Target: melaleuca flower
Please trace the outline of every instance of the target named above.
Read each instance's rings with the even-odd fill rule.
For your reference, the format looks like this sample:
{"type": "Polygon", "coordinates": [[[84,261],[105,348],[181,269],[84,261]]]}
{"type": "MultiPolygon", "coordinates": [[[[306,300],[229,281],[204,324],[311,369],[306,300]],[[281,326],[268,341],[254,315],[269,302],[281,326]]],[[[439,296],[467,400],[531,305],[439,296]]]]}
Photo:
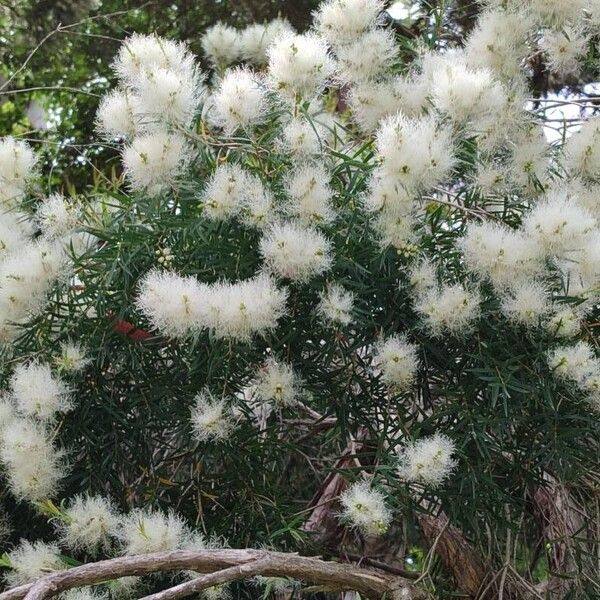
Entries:
{"type": "Polygon", "coordinates": [[[203,207],[204,216],[212,220],[224,220],[238,214],[243,209],[247,189],[251,182],[252,176],[237,164],[233,163],[222,163],[217,166],[201,195],[200,200],[203,207]]]}
{"type": "Polygon", "coordinates": [[[66,473],[66,469],[62,463],[63,453],[53,447],[47,433],[41,426],[26,419],[15,419],[9,428],[2,430],[0,441],[0,459],[6,470],[9,488],[16,498],[33,502],[43,500],[53,496],[57,489],[60,480],[66,473]]]}
{"type": "Polygon", "coordinates": [[[52,374],[50,367],[46,364],[33,362],[27,365],[17,365],[10,381],[11,393],[18,411],[25,416],[35,417],[41,420],[46,420],[54,417],[56,413],[64,413],[74,408],[70,400],[67,387],[60,378],[52,374]]]}
{"type": "Polygon", "coordinates": [[[596,356],[592,347],[587,342],[579,342],[572,346],[565,346],[557,348],[548,354],[548,363],[555,376],[561,379],[573,381],[582,389],[589,389],[600,373],[600,362],[596,356]]]}
{"type": "Polygon", "coordinates": [[[387,175],[377,169],[368,184],[368,189],[363,200],[366,209],[370,211],[383,211],[390,215],[396,214],[400,215],[409,213],[416,207],[416,202],[415,195],[398,183],[396,179],[387,175]]]}
{"type": "Polygon", "coordinates": [[[468,290],[458,284],[442,286],[439,290],[430,290],[416,300],[415,305],[415,310],[422,315],[427,326],[434,335],[440,335],[445,331],[458,335],[462,335],[472,329],[480,314],[480,297],[478,292],[468,290]]]}
{"type": "Polygon", "coordinates": [[[61,344],[61,355],[55,359],[55,362],[62,371],[75,373],[79,372],[86,368],[91,361],[91,359],[87,357],[81,345],[73,342],[65,342],[61,344]]]}
{"type": "Polygon", "coordinates": [[[528,127],[514,135],[512,141],[512,154],[509,166],[511,180],[514,184],[536,193],[539,185],[546,183],[549,163],[548,157],[549,147],[541,129],[537,127],[528,127]]]}
{"type": "Polygon", "coordinates": [[[445,481],[455,468],[457,463],[453,457],[455,450],[454,444],[450,438],[437,432],[432,436],[415,441],[404,446],[399,455],[399,476],[406,481],[420,483],[432,487],[436,487],[445,481]]]}
{"type": "Polygon", "coordinates": [[[297,400],[300,390],[301,383],[299,378],[290,366],[271,357],[260,370],[258,376],[256,383],[256,394],[259,400],[264,403],[272,404],[280,408],[292,406],[297,400]]]}
{"type": "Polygon", "coordinates": [[[395,177],[399,183],[409,189],[428,189],[444,179],[451,169],[454,163],[452,138],[450,130],[441,127],[431,117],[414,120],[408,119],[401,115],[394,115],[383,120],[377,132],[376,142],[378,154],[382,161],[382,172],[391,177],[395,177]]]}
{"type": "Polygon", "coordinates": [[[335,219],[335,213],[330,205],[333,192],[329,184],[330,175],[320,164],[306,163],[298,168],[288,175],[285,181],[285,188],[289,201],[286,207],[287,212],[290,216],[297,217],[300,222],[309,225],[318,225],[330,223],[335,219]]]}
{"type": "Polygon", "coordinates": [[[521,77],[522,63],[529,53],[528,38],[532,25],[530,20],[523,12],[503,10],[487,10],[480,15],[474,28],[467,38],[465,50],[468,64],[476,68],[490,68],[496,75],[505,79],[512,79],[521,77]]]}
{"type": "Polygon", "coordinates": [[[223,399],[216,399],[209,391],[205,391],[195,396],[195,403],[191,412],[191,420],[193,435],[199,442],[224,441],[230,437],[235,425],[235,423],[231,409],[223,399]]]}
{"type": "Polygon", "coordinates": [[[529,10],[532,15],[541,23],[558,27],[564,26],[567,21],[576,21],[583,16],[583,11],[587,8],[588,0],[553,0],[551,3],[546,0],[529,0],[525,1],[521,0],[520,4],[522,8],[529,10]]]}
{"type": "Polygon", "coordinates": [[[241,39],[238,31],[232,27],[219,22],[207,29],[203,35],[201,40],[203,51],[212,64],[221,69],[233,64],[239,57],[241,52],[241,39]]]}
{"type": "Polygon", "coordinates": [[[435,107],[458,123],[465,124],[469,122],[474,124],[476,131],[483,120],[496,118],[505,109],[506,95],[502,86],[494,80],[492,73],[489,69],[472,69],[464,64],[460,55],[453,54],[443,58],[430,58],[428,77],[431,81],[432,101],[435,107]]]}
{"type": "Polygon", "coordinates": [[[509,179],[509,171],[506,165],[499,163],[492,162],[488,163],[486,162],[478,165],[472,181],[472,187],[474,191],[484,197],[493,196],[502,196],[506,194],[510,188],[509,179]]]}
{"type": "Polygon", "coordinates": [[[261,122],[268,108],[266,90],[257,75],[249,70],[239,66],[226,72],[213,95],[214,113],[213,117],[216,124],[222,127],[227,134],[232,134],[238,129],[244,129],[261,122]]]}
{"type": "Polygon", "coordinates": [[[564,258],[568,253],[581,248],[586,237],[597,228],[597,221],[591,213],[579,205],[560,188],[549,192],[543,200],[536,204],[529,214],[527,214],[523,222],[523,229],[526,234],[536,241],[546,255],[557,255],[564,258]]]}
{"type": "Polygon", "coordinates": [[[417,237],[415,233],[415,229],[417,222],[414,212],[394,208],[381,211],[373,223],[373,227],[375,230],[378,238],[379,246],[384,250],[391,246],[395,248],[398,252],[407,256],[412,256],[416,250],[417,246],[415,244],[417,237]]]}
{"type": "Polygon", "coordinates": [[[416,346],[407,341],[406,337],[402,335],[394,335],[381,342],[376,346],[373,361],[376,366],[381,370],[381,378],[383,382],[392,387],[395,391],[400,392],[404,391],[409,388],[415,379],[419,365],[419,363],[416,346]]]}
{"type": "Polygon", "coordinates": [[[338,68],[341,79],[348,82],[364,82],[377,79],[383,73],[391,67],[398,57],[399,49],[394,36],[390,30],[377,29],[368,32],[355,41],[345,45],[336,47],[336,55],[338,68]]]}
{"type": "Polygon", "coordinates": [[[168,70],[178,74],[184,78],[191,79],[195,71],[195,62],[186,45],[180,42],[176,42],[154,35],[134,34],[123,42],[113,64],[113,69],[124,84],[135,87],[141,75],[160,69],[168,70]]]}
{"type": "Polygon", "coordinates": [[[253,278],[232,283],[222,282],[214,284],[210,289],[210,294],[206,302],[208,312],[203,323],[210,329],[215,337],[228,339],[237,339],[241,341],[249,341],[254,334],[261,335],[274,328],[286,310],[287,290],[278,288],[274,280],[265,274],[260,274],[253,278]]]}
{"type": "Polygon", "coordinates": [[[568,338],[576,336],[580,332],[582,317],[574,310],[570,308],[561,308],[551,315],[545,324],[547,331],[553,335],[560,338],[568,338]]]}
{"type": "Polygon", "coordinates": [[[413,288],[418,296],[422,296],[428,291],[437,287],[438,283],[438,279],[435,266],[428,260],[423,260],[410,269],[408,279],[409,285],[413,288]]]}
{"type": "Polygon", "coordinates": [[[120,526],[120,521],[117,511],[110,501],[102,496],[79,495],[74,497],[64,512],[64,518],[58,526],[61,542],[71,550],[81,550],[93,555],[100,551],[106,551],[110,549],[113,537],[117,536],[120,526]]]}
{"type": "Polygon", "coordinates": [[[465,236],[460,240],[459,245],[463,252],[465,261],[468,267],[483,278],[488,278],[497,288],[501,289],[513,284],[518,280],[526,281],[542,271],[543,267],[542,258],[542,252],[537,242],[519,231],[511,230],[503,224],[486,222],[469,225],[465,236]]]}
{"type": "Polygon", "coordinates": [[[36,158],[34,153],[27,143],[17,140],[12,137],[5,137],[0,139],[0,203],[6,207],[13,207],[21,200],[28,182],[33,175],[36,162],[36,158]]]}
{"type": "Polygon", "coordinates": [[[257,228],[261,229],[269,225],[275,219],[276,215],[273,195],[262,183],[258,177],[249,174],[246,183],[242,207],[239,217],[240,222],[249,227],[257,228]]]}
{"type": "Polygon", "coordinates": [[[36,215],[37,222],[42,232],[49,238],[60,237],[72,231],[79,225],[81,216],[81,206],[74,200],[65,198],[62,194],[56,193],[44,199],[39,206],[36,215]]]}
{"type": "Polygon", "coordinates": [[[13,420],[17,418],[17,413],[13,403],[9,397],[0,396],[0,442],[1,438],[2,431],[6,428],[11,424],[13,420]]]}
{"type": "Polygon", "coordinates": [[[320,35],[333,45],[347,44],[356,40],[376,26],[384,7],[384,2],[380,0],[328,0],[321,4],[318,10],[315,14],[314,25],[320,35]]]}
{"type": "Polygon", "coordinates": [[[354,307],[354,294],[346,290],[340,285],[333,283],[328,285],[326,289],[319,294],[320,300],[317,306],[317,311],[319,315],[326,323],[346,325],[352,323],[352,315],[354,307]]]}
{"type": "Polygon", "coordinates": [[[172,551],[179,549],[188,535],[188,530],[182,518],[172,512],[164,513],[149,509],[136,509],[121,518],[118,532],[123,548],[123,554],[128,556],[158,552],[172,551]]]}
{"type": "Polygon", "coordinates": [[[145,191],[151,194],[158,193],[171,184],[182,173],[190,158],[190,151],[184,137],[178,134],[170,134],[162,132],[156,132],[135,137],[129,146],[125,147],[122,154],[123,164],[130,186],[135,191],[145,191]]]}
{"type": "Polygon", "coordinates": [[[60,278],[64,278],[68,273],[66,253],[59,243],[42,240],[41,241],[28,243],[9,255],[0,264],[0,321],[7,323],[18,323],[31,316],[40,313],[47,301],[47,295],[51,288],[60,278]]]}
{"type": "Polygon", "coordinates": [[[366,535],[380,535],[386,532],[392,519],[392,515],[385,503],[385,496],[380,492],[371,488],[367,482],[356,482],[347,488],[340,496],[340,502],[343,508],[341,515],[343,519],[366,535]]]}
{"type": "Polygon", "coordinates": [[[10,562],[11,570],[7,572],[5,576],[8,586],[12,587],[33,582],[37,579],[56,571],[62,570],[67,568],[61,557],[61,553],[58,546],[53,543],[49,544],[41,541],[32,542],[22,539],[17,547],[8,553],[8,559],[10,562]]]}
{"type": "Polygon", "coordinates": [[[317,231],[292,222],[273,225],[265,234],[260,242],[260,250],[266,266],[273,273],[281,277],[301,282],[306,282],[330,269],[332,262],[330,241],[317,231]]]}
{"type": "Polygon", "coordinates": [[[129,91],[113,90],[103,96],[96,114],[96,129],[105,139],[122,138],[131,138],[138,132],[140,116],[136,114],[136,108],[140,103],[129,91]]]}
{"type": "Polygon", "coordinates": [[[586,179],[595,181],[600,179],[600,118],[591,118],[584,122],[579,131],[573,134],[567,141],[564,148],[565,156],[565,165],[571,174],[586,179]]]}
{"type": "Polygon", "coordinates": [[[265,24],[254,23],[249,25],[240,32],[240,47],[242,57],[252,63],[259,66],[266,64],[268,57],[267,53],[269,47],[276,39],[284,34],[293,32],[293,28],[286,19],[277,18],[265,24]]]}
{"type": "Polygon", "coordinates": [[[320,116],[319,120],[311,119],[310,121],[299,117],[291,119],[283,128],[281,133],[281,137],[277,140],[279,148],[284,152],[291,154],[299,158],[308,158],[322,153],[325,148],[332,141],[334,123],[328,124],[323,123],[324,116],[320,116]]]}
{"type": "Polygon", "coordinates": [[[549,309],[549,300],[548,293],[542,284],[534,282],[523,282],[513,286],[510,291],[502,297],[501,308],[504,315],[512,322],[530,327],[534,327],[540,324],[541,319],[548,315],[549,309]]]}
{"type": "Polygon", "coordinates": [[[292,100],[298,97],[311,98],[321,91],[327,80],[332,74],[334,70],[334,63],[329,55],[327,47],[323,40],[312,34],[301,34],[288,33],[277,39],[268,49],[269,60],[268,71],[268,77],[274,90],[283,97],[292,100]]]}
{"type": "Polygon", "coordinates": [[[31,241],[33,230],[31,223],[26,216],[12,212],[7,212],[0,215],[0,260],[21,248],[31,241]]]}
{"type": "Polygon", "coordinates": [[[206,309],[203,303],[208,295],[208,288],[192,277],[183,277],[177,274],[162,270],[153,270],[146,274],[139,284],[139,291],[136,301],[137,306],[148,318],[154,327],[170,337],[179,338],[185,337],[205,326],[204,317],[206,309]]]}
{"type": "Polygon", "coordinates": [[[363,131],[370,132],[376,129],[380,121],[399,112],[410,118],[419,117],[428,103],[427,99],[430,91],[430,85],[426,78],[396,76],[388,80],[359,82],[349,90],[348,102],[351,110],[351,117],[363,131]]]}
{"type": "Polygon", "coordinates": [[[567,26],[559,31],[549,30],[545,30],[539,45],[544,52],[549,70],[561,77],[576,76],[581,68],[581,63],[585,57],[588,48],[589,38],[583,31],[567,26]]]}
{"type": "Polygon", "coordinates": [[[198,108],[201,97],[201,89],[197,77],[192,76],[167,69],[156,68],[150,71],[145,71],[141,73],[136,83],[135,90],[136,94],[134,103],[138,125],[138,129],[152,131],[156,129],[161,130],[166,125],[186,128],[190,126],[198,108]]]}

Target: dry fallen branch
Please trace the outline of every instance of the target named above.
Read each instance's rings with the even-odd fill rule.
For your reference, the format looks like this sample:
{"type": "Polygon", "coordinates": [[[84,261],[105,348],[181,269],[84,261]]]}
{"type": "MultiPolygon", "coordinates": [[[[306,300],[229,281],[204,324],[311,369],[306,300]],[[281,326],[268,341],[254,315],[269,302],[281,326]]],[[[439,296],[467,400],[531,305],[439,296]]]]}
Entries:
{"type": "Polygon", "coordinates": [[[128,576],[139,576],[164,571],[190,570],[210,574],[148,597],[154,600],[173,600],[191,595],[204,588],[257,575],[293,578],[313,584],[324,585],[329,589],[340,591],[356,591],[369,598],[377,599],[385,596],[386,600],[424,599],[426,595],[404,578],[377,570],[291,554],[245,549],[241,550],[222,549],[218,550],[179,551],[115,558],[52,573],[39,579],[34,583],[17,587],[0,594],[0,600],[44,600],[69,589],[91,585],[128,576]]]}

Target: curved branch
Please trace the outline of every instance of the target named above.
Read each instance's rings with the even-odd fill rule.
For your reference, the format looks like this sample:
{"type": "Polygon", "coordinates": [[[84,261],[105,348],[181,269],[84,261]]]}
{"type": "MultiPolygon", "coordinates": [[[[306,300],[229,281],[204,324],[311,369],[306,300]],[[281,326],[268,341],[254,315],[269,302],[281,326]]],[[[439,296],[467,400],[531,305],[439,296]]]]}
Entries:
{"type": "Polygon", "coordinates": [[[31,584],[17,587],[0,594],[0,600],[44,600],[68,589],[85,586],[123,577],[145,575],[162,571],[192,570],[201,573],[213,573],[212,577],[199,578],[187,584],[175,587],[171,595],[159,596],[162,600],[180,598],[195,590],[194,584],[202,589],[203,581],[208,586],[249,576],[258,575],[292,578],[342,591],[356,591],[367,597],[378,599],[385,595],[387,600],[423,600],[426,596],[409,581],[403,578],[373,569],[369,569],[293,554],[246,549],[221,549],[217,550],[188,551],[184,550],[116,558],[88,564],[62,571],[53,572],[31,584]]]}

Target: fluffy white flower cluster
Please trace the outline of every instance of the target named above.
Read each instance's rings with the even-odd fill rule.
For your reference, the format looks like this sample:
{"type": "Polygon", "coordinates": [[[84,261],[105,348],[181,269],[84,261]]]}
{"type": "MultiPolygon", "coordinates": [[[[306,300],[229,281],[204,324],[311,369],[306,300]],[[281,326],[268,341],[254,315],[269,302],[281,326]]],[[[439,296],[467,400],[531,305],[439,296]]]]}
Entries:
{"type": "Polygon", "coordinates": [[[327,286],[326,290],[320,293],[320,301],[317,307],[317,312],[326,324],[339,324],[345,326],[350,324],[353,318],[352,314],[354,309],[354,294],[335,283],[332,283],[327,286]]]}
{"type": "Polygon", "coordinates": [[[451,439],[441,433],[437,433],[432,436],[420,439],[404,446],[401,450],[399,456],[399,476],[407,482],[420,483],[434,488],[444,482],[456,467],[457,463],[453,456],[455,452],[455,446],[451,439]]]}
{"type": "Polygon", "coordinates": [[[301,382],[298,376],[288,364],[278,361],[274,358],[270,358],[259,372],[255,386],[256,395],[259,401],[265,403],[274,405],[275,407],[282,408],[293,406],[296,402],[300,392],[301,382]]]}
{"type": "Polygon", "coordinates": [[[376,348],[374,358],[374,363],[381,371],[381,377],[384,382],[396,391],[404,391],[410,387],[414,381],[418,369],[419,363],[416,346],[407,341],[405,336],[395,335],[381,342],[376,348]]]}
{"type": "Polygon", "coordinates": [[[10,137],[0,138],[0,204],[3,209],[16,207],[24,195],[28,184],[33,177],[36,163],[35,154],[25,142],[10,137]]]}
{"type": "Polygon", "coordinates": [[[59,571],[67,568],[67,564],[62,559],[60,550],[57,544],[38,541],[32,543],[26,540],[21,540],[20,544],[7,555],[10,562],[11,570],[7,572],[5,576],[7,584],[11,587],[33,582],[40,577],[56,571],[59,571]]]}
{"type": "Polygon", "coordinates": [[[361,481],[350,485],[340,496],[340,502],[343,508],[341,515],[343,519],[366,535],[381,535],[388,529],[392,516],[385,503],[385,496],[379,491],[371,488],[367,482],[361,481]]]}
{"type": "Polygon", "coordinates": [[[235,422],[233,416],[233,412],[224,399],[217,399],[207,390],[195,396],[195,404],[191,412],[191,420],[193,433],[196,439],[201,442],[214,441],[223,441],[228,439],[235,426],[235,422]]]}
{"type": "Polygon", "coordinates": [[[253,334],[261,334],[275,327],[279,318],[284,314],[287,295],[286,290],[278,288],[270,277],[263,275],[250,279],[234,283],[220,282],[209,285],[201,283],[194,277],[183,277],[167,271],[154,270],[148,273],[141,282],[137,302],[138,307],[162,334],[172,337],[184,337],[195,334],[204,329],[209,329],[216,337],[249,340],[253,334]]]}

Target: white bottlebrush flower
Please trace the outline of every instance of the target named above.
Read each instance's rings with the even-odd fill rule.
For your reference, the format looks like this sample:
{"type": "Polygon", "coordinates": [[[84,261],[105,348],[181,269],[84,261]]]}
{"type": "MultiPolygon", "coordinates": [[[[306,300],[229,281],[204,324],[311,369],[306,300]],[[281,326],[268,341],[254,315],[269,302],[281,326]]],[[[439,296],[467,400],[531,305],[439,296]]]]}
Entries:
{"type": "Polygon", "coordinates": [[[375,364],[381,371],[381,378],[388,385],[392,387],[397,391],[404,391],[409,388],[414,381],[416,376],[419,364],[417,351],[417,347],[408,341],[404,335],[394,335],[384,340],[377,345],[373,359],[375,364]]]}
{"type": "Polygon", "coordinates": [[[250,180],[251,176],[236,163],[222,163],[217,166],[201,195],[200,200],[203,207],[204,216],[212,220],[224,220],[238,214],[244,206],[246,195],[246,191],[251,184],[250,180]]]}
{"type": "Polygon", "coordinates": [[[309,225],[319,225],[332,222],[335,218],[335,213],[330,205],[333,192],[329,184],[330,176],[323,166],[313,163],[306,163],[289,174],[285,182],[285,189],[289,201],[286,207],[288,215],[298,218],[300,222],[309,225]]]}
{"type": "Polygon", "coordinates": [[[488,68],[504,80],[512,80],[521,77],[523,62],[529,53],[528,39],[532,26],[530,19],[523,12],[503,10],[486,10],[479,16],[476,26],[467,38],[465,50],[468,64],[476,68],[488,68]]]}
{"type": "Polygon", "coordinates": [[[135,137],[129,146],[125,147],[122,154],[124,169],[130,185],[134,191],[145,191],[151,194],[155,194],[172,184],[177,177],[182,173],[190,158],[190,150],[183,135],[160,132],[156,132],[135,137]]]}
{"type": "Polygon", "coordinates": [[[270,358],[259,372],[256,384],[256,395],[261,402],[274,405],[281,408],[292,406],[297,400],[300,390],[301,383],[300,380],[292,368],[286,363],[270,358]]]}
{"type": "Polygon", "coordinates": [[[534,327],[540,324],[540,320],[549,314],[549,300],[548,293],[542,284],[534,282],[523,282],[511,287],[513,288],[502,298],[501,309],[504,315],[512,322],[530,327],[534,327]]]}
{"type": "Polygon", "coordinates": [[[388,80],[360,82],[355,85],[349,90],[348,103],[351,110],[352,118],[364,132],[370,132],[374,131],[382,119],[400,112],[411,118],[420,116],[426,106],[430,88],[429,81],[423,77],[409,77],[397,76],[388,80]]]}
{"type": "Polygon", "coordinates": [[[422,315],[428,327],[434,335],[441,335],[445,330],[458,336],[466,333],[472,328],[480,313],[480,297],[478,292],[468,290],[458,284],[441,286],[440,290],[431,290],[427,292],[415,302],[415,310],[422,315]]]}
{"type": "Polygon", "coordinates": [[[72,409],[72,404],[69,399],[68,390],[63,381],[58,377],[53,375],[49,365],[35,362],[27,365],[18,365],[13,374],[10,381],[12,396],[18,411],[25,416],[46,420],[54,417],[56,413],[63,413],[72,409]]]}
{"type": "Polygon", "coordinates": [[[275,219],[276,215],[273,194],[264,186],[259,178],[253,175],[249,175],[246,181],[246,185],[243,198],[242,210],[239,216],[239,220],[248,227],[261,229],[269,225],[275,219]]]}
{"type": "Polygon", "coordinates": [[[12,421],[11,426],[2,430],[0,441],[0,460],[5,466],[9,487],[14,496],[19,499],[35,502],[49,498],[56,492],[60,480],[65,474],[65,469],[62,463],[62,453],[54,449],[46,431],[38,424],[26,419],[19,418],[12,421]]]}
{"type": "Polygon", "coordinates": [[[139,116],[136,115],[135,108],[138,103],[137,99],[132,94],[127,91],[117,90],[113,90],[102,97],[96,116],[96,128],[101,135],[107,139],[120,138],[132,138],[138,130],[139,116]]]}
{"type": "Polygon", "coordinates": [[[363,481],[354,483],[343,492],[340,497],[340,502],[343,508],[341,515],[343,519],[366,535],[380,535],[386,532],[392,519],[391,511],[387,507],[385,503],[385,496],[377,490],[371,488],[368,483],[363,481]]]}
{"type": "Polygon", "coordinates": [[[119,530],[120,522],[118,514],[115,508],[109,500],[101,496],[86,496],[78,495],[73,498],[65,512],[65,520],[59,525],[60,541],[71,550],[83,550],[88,553],[95,554],[99,551],[107,551],[110,547],[112,538],[116,536],[119,530]]]}
{"type": "Polygon", "coordinates": [[[503,164],[494,162],[484,162],[478,165],[472,180],[472,189],[485,198],[492,196],[502,196],[510,189],[509,180],[509,172],[507,166],[503,164]]]}
{"type": "Polygon", "coordinates": [[[277,39],[268,49],[269,60],[268,71],[268,77],[273,89],[284,98],[293,100],[299,97],[310,99],[322,89],[334,70],[334,65],[324,41],[313,34],[300,34],[288,33],[277,39]]]}
{"type": "Polygon", "coordinates": [[[320,293],[320,300],[317,309],[319,316],[327,323],[346,325],[352,323],[352,315],[354,307],[354,294],[346,290],[340,285],[333,283],[327,286],[326,290],[320,293]]]}
{"type": "Polygon", "coordinates": [[[366,33],[355,41],[346,45],[336,47],[337,64],[340,76],[343,81],[357,83],[375,80],[388,70],[398,58],[399,49],[393,33],[388,30],[376,29],[366,33]]]}
{"type": "Polygon", "coordinates": [[[41,541],[32,542],[22,539],[17,547],[12,550],[7,554],[12,569],[5,576],[8,586],[11,587],[30,583],[41,577],[49,574],[53,572],[65,569],[68,566],[62,561],[60,551],[57,545],[53,543],[49,544],[41,541]]]}
{"type": "Polygon", "coordinates": [[[380,0],[328,0],[321,4],[314,17],[314,25],[319,34],[327,40],[331,45],[339,45],[353,42],[364,34],[377,26],[379,17],[384,9],[384,2],[380,0]]]}
{"type": "Polygon", "coordinates": [[[170,70],[188,79],[192,79],[195,71],[194,59],[185,44],[167,39],[154,35],[133,34],[122,43],[112,67],[123,83],[129,86],[135,86],[138,82],[141,75],[160,69],[170,70]]]}
{"type": "Polygon", "coordinates": [[[564,147],[565,157],[565,166],[571,174],[589,180],[595,181],[600,180],[600,118],[591,118],[584,123],[578,132],[574,133],[567,141],[564,147]]]}
{"type": "Polygon", "coordinates": [[[418,296],[424,295],[427,291],[437,287],[438,279],[435,266],[428,260],[423,260],[411,268],[408,275],[408,282],[415,291],[418,296]]]}
{"type": "Polygon", "coordinates": [[[431,487],[436,487],[445,481],[456,467],[457,463],[453,456],[455,452],[455,445],[450,438],[437,432],[432,436],[424,438],[408,444],[401,449],[399,456],[399,474],[401,478],[409,482],[421,483],[431,487]]]}
{"type": "Polygon", "coordinates": [[[217,338],[236,339],[242,341],[249,341],[252,335],[261,335],[274,328],[286,309],[287,290],[278,288],[274,280],[264,273],[253,278],[232,283],[223,282],[212,285],[210,295],[206,303],[208,310],[206,317],[205,324],[217,338]]]}
{"type": "Polygon", "coordinates": [[[144,71],[139,77],[135,87],[136,95],[134,104],[139,128],[150,131],[162,129],[166,125],[186,128],[190,126],[197,111],[201,97],[201,89],[197,78],[167,69],[154,69],[150,71],[144,71]]]}
{"type": "Polygon", "coordinates": [[[560,338],[568,338],[576,336],[581,331],[581,316],[575,310],[568,308],[560,308],[553,313],[546,323],[546,329],[553,335],[560,338]]]}
{"type": "Polygon", "coordinates": [[[123,554],[131,556],[150,553],[171,551],[179,549],[188,535],[188,530],[182,518],[172,512],[164,513],[150,509],[137,509],[122,517],[118,532],[123,548],[123,554]]]}
{"type": "Polygon", "coordinates": [[[318,231],[291,222],[273,225],[265,234],[260,242],[260,250],[266,266],[273,273],[281,277],[301,282],[305,282],[329,270],[332,264],[331,245],[327,238],[318,231]]]}
{"type": "Polygon", "coordinates": [[[267,92],[262,82],[254,72],[242,67],[237,67],[226,72],[212,96],[213,105],[213,116],[215,123],[223,127],[226,133],[231,134],[238,129],[244,129],[257,124],[263,119],[268,107],[267,92]]]}
{"type": "Polygon", "coordinates": [[[590,389],[591,385],[600,373],[600,362],[596,356],[592,347],[587,342],[579,342],[574,345],[559,347],[548,353],[548,363],[557,378],[573,381],[583,390],[590,389]]]}
{"type": "Polygon", "coordinates": [[[72,231],[79,225],[81,216],[81,207],[78,202],[72,199],[68,199],[60,193],[53,193],[42,201],[37,210],[36,219],[41,231],[48,237],[60,237],[72,231]]]}
{"type": "Polygon", "coordinates": [[[191,421],[194,438],[201,442],[220,441],[228,440],[235,426],[235,423],[232,411],[224,399],[216,399],[209,391],[205,391],[195,396],[195,403],[191,411],[191,421]]]}
{"type": "Polygon", "coordinates": [[[574,198],[570,197],[565,191],[559,188],[549,192],[544,199],[537,203],[525,218],[523,222],[523,229],[525,233],[537,242],[547,256],[566,257],[570,253],[583,247],[586,237],[597,228],[597,221],[590,212],[577,204],[574,198]]]}
{"type": "Polygon", "coordinates": [[[61,353],[59,357],[56,357],[55,361],[61,370],[74,373],[82,371],[92,360],[87,356],[83,348],[80,344],[68,341],[61,344],[61,353]]]}
{"type": "Polygon", "coordinates": [[[12,137],[0,138],[0,203],[6,207],[13,207],[20,201],[28,182],[33,175],[36,162],[35,154],[28,144],[12,137]]]}
{"type": "Polygon", "coordinates": [[[549,151],[549,146],[544,136],[542,129],[537,127],[528,127],[515,134],[512,140],[512,154],[509,165],[511,181],[515,184],[531,191],[532,185],[537,183],[546,184],[549,161],[548,157],[549,151]]]}
{"type": "Polygon", "coordinates": [[[207,286],[202,285],[194,277],[183,277],[177,274],[162,270],[153,270],[146,274],[140,282],[136,305],[148,318],[154,327],[169,337],[184,338],[205,326],[202,315],[206,309],[204,303],[208,295],[207,286]]]}
{"type": "Polygon", "coordinates": [[[399,114],[387,118],[382,121],[378,130],[376,140],[377,152],[382,161],[382,172],[391,177],[396,177],[398,182],[408,189],[428,189],[443,180],[451,169],[454,163],[452,137],[449,129],[438,126],[435,120],[429,117],[414,120],[408,119],[399,114]]]}
{"type": "Polygon", "coordinates": [[[519,231],[512,230],[503,224],[486,222],[469,225],[465,236],[460,240],[459,244],[464,254],[465,262],[469,268],[483,278],[488,278],[497,288],[502,289],[511,285],[518,281],[525,281],[529,280],[543,269],[542,257],[543,251],[535,240],[519,231]]]}
{"type": "Polygon", "coordinates": [[[522,6],[528,10],[535,17],[537,21],[543,24],[558,27],[564,26],[568,21],[572,21],[576,22],[582,18],[584,10],[587,8],[588,0],[553,0],[549,2],[548,0],[528,0],[525,2],[521,2],[522,6]]]}
{"type": "Polygon", "coordinates": [[[583,31],[569,26],[559,31],[553,30],[545,30],[540,41],[540,47],[543,51],[550,71],[561,77],[576,76],[579,71],[587,50],[589,39],[583,31]]]}
{"type": "Polygon", "coordinates": [[[416,244],[417,238],[415,231],[415,227],[417,222],[414,212],[409,212],[394,209],[392,210],[382,210],[373,223],[378,239],[379,245],[383,251],[391,246],[396,249],[399,253],[404,254],[409,257],[413,255],[417,248],[416,244]]]}
{"type": "Polygon", "coordinates": [[[240,45],[242,57],[254,65],[261,66],[267,63],[268,57],[267,52],[269,47],[277,38],[286,33],[293,32],[293,28],[287,20],[282,18],[277,18],[265,24],[254,23],[243,29],[240,33],[240,45]]]}
{"type": "Polygon", "coordinates": [[[416,206],[416,201],[415,194],[411,192],[404,187],[393,177],[388,176],[377,169],[368,184],[368,189],[363,199],[364,204],[366,209],[370,211],[385,211],[390,217],[394,214],[409,214],[416,206]]]}
{"type": "Polygon", "coordinates": [[[13,403],[9,397],[0,396],[0,444],[1,440],[2,431],[9,426],[12,421],[17,418],[17,414],[13,403]]]}
{"type": "Polygon", "coordinates": [[[505,109],[506,95],[502,86],[494,80],[492,73],[489,69],[472,69],[465,65],[459,56],[453,54],[448,57],[431,59],[429,77],[431,81],[432,100],[435,107],[460,124],[472,123],[476,130],[483,120],[497,117],[505,109]]]}
{"type": "Polygon", "coordinates": [[[33,232],[33,228],[28,216],[13,212],[2,212],[0,215],[0,260],[9,255],[15,252],[20,248],[26,245],[31,239],[33,232]]]}
{"type": "Polygon", "coordinates": [[[238,31],[234,28],[219,22],[207,29],[203,35],[201,40],[203,51],[212,64],[221,69],[233,64],[239,57],[242,51],[240,35],[238,31]]]}
{"type": "Polygon", "coordinates": [[[310,120],[300,117],[296,117],[287,122],[281,132],[281,136],[277,141],[279,146],[282,150],[299,158],[307,158],[321,154],[324,148],[330,144],[333,137],[333,130],[335,123],[328,123],[324,115],[319,117],[310,120]]]}

